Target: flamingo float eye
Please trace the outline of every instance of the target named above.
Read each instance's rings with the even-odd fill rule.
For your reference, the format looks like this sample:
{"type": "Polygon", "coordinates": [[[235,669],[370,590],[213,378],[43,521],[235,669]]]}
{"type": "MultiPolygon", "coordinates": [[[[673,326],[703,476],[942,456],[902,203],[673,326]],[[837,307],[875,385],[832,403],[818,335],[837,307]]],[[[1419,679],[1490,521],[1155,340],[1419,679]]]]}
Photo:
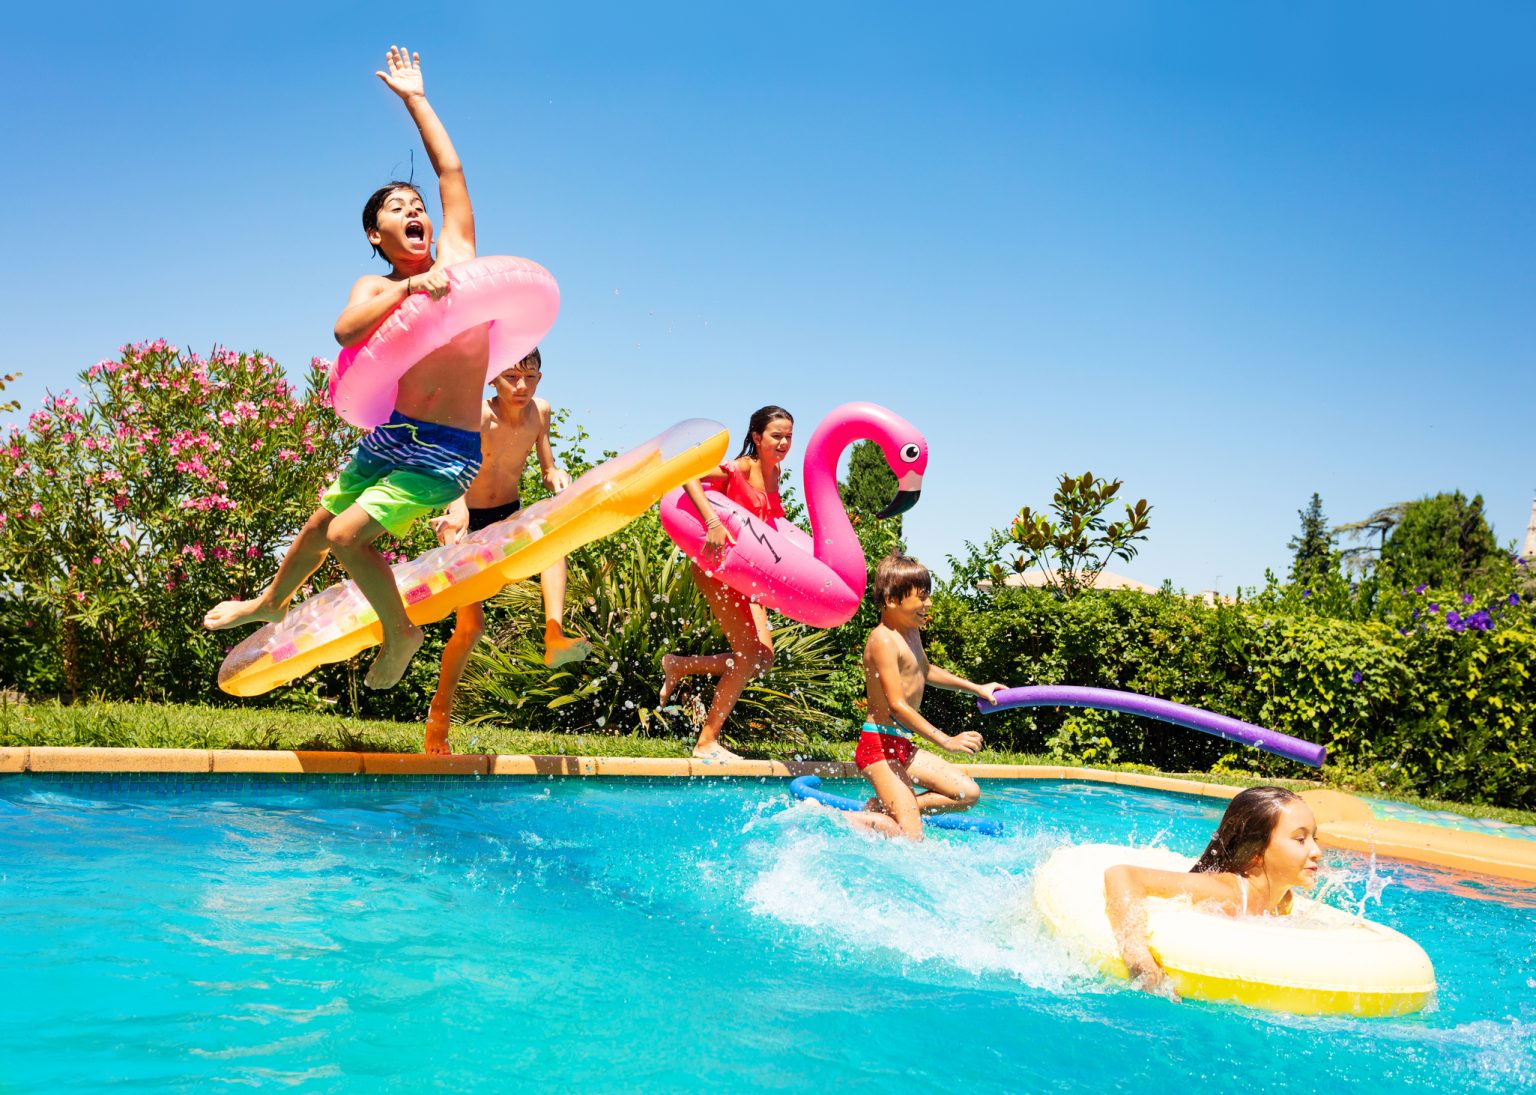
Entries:
{"type": "Polygon", "coordinates": [[[916,462],[921,453],[921,447],[916,443],[908,443],[901,448],[899,452],[900,459],[904,462],[910,464],[916,462]]]}

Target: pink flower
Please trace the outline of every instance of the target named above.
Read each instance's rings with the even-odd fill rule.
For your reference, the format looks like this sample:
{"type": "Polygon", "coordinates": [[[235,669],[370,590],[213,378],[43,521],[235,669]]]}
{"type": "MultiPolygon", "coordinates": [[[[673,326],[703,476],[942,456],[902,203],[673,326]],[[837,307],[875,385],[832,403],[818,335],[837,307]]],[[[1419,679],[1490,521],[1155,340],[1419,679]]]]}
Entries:
{"type": "Polygon", "coordinates": [[[101,565],[101,556],[93,556],[91,560],[93,565],[101,565]]]}
{"type": "Polygon", "coordinates": [[[29,513],[34,517],[42,516],[43,508],[39,503],[35,502],[29,506],[29,513]]]}
{"type": "Polygon", "coordinates": [[[78,603],[79,602],[83,603],[86,598],[86,594],[82,591],[78,591],[73,594],[78,603]]]}

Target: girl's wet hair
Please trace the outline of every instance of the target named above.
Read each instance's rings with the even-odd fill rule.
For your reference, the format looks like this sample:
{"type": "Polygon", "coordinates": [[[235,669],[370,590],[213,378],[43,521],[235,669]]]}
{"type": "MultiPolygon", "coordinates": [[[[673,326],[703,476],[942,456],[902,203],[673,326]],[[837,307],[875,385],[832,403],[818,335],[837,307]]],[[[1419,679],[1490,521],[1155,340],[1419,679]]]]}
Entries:
{"type": "Polygon", "coordinates": [[[1300,796],[1291,791],[1276,786],[1262,786],[1245,789],[1232,799],[1206,849],[1190,872],[1245,874],[1252,866],[1255,859],[1263,854],[1282,811],[1289,803],[1300,800],[1300,796]]]}
{"type": "MultiPolygon", "coordinates": [[[[378,213],[390,195],[400,190],[408,190],[416,194],[425,207],[426,198],[412,182],[398,181],[391,182],[375,191],[368,199],[363,209],[362,218],[365,234],[375,232],[378,227],[378,213]]],[[[381,248],[369,242],[375,257],[384,257],[381,248]]]]}
{"type": "Polygon", "coordinates": [[[763,433],[771,422],[782,418],[793,424],[793,416],[784,408],[774,405],[768,405],[757,410],[751,416],[743,446],[737,457],[749,456],[756,457],[759,453],[752,435],[763,433]]]}
{"type": "Polygon", "coordinates": [[[877,605],[883,606],[892,601],[900,601],[913,592],[931,593],[932,585],[931,573],[923,563],[893,550],[877,564],[872,587],[872,594],[877,605]]]}

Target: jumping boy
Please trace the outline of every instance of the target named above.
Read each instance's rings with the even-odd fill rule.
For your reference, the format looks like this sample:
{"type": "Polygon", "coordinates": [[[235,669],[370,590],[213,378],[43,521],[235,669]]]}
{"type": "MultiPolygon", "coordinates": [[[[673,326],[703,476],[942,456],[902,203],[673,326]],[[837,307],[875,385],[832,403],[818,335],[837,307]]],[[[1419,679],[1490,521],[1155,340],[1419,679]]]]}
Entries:
{"type": "MultiPolygon", "coordinates": [[[[534,349],[520,363],[494,377],[495,396],[483,401],[480,434],[484,463],[463,497],[450,504],[445,515],[432,519],[431,525],[443,544],[456,542],[465,535],[511,516],[521,508],[520,486],[529,455],[536,450],[545,487],[558,494],[572,482],[566,470],[556,467],[549,437],[551,407],[545,400],[534,397],[542,369],[540,350],[534,349]]],[[[479,603],[457,609],[454,632],[443,650],[438,686],[430,707],[426,724],[424,753],[448,754],[448,732],[454,694],[473,648],[485,629],[485,615],[479,603]]],[[[546,617],[544,662],[553,668],[586,657],[592,647],[586,639],[567,637],[562,630],[567,566],[563,557],[540,575],[546,617]]]]}
{"type": "MultiPolygon", "coordinates": [[[[320,505],[289,548],[272,583],[252,600],[222,602],[205,615],[204,626],[214,630],[282,619],[295,592],[333,550],[380,618],[384,641],[364,680],[371,689],[395,685],[422,641],[423,633],[410,622],[389,568],[371,543],[385,531],[401,535],[417,517],[444,507],[468,488],[480,467],[481,387],[489,359],[486,329],[479,326],[419,360],[400,381],[395,411],[390,420],[362,438],[350,463],[322,497],[320,505]]],[[[427,292],[435,301],[450,291],[446,268],[475,257],[474,219],[462,166],[445,129],[426,98],[418,56],[392,45],[387,56],[388,72],[375,73],[403,102],[418,129],[439,182],[444,224],[433,259],[433,227],[421,195],[412,184],[395,182],[376,191],[364,206],[363,223],[369,243],[392,266],[388,274],[359,277],[335,326],[336,340],[344,347],[361,344],[412,292],[427,292]]]]}
{"type": "Polygon", "coordinates": [[[991,701],[1000,683],[975,684],[927,661],[920,634],[930,612],[931,574],[919,561],[893,553],[877,564],[872,594],[882,607],[881,618],[867,640],[863,656],[866,679],[867,715],[856,749],[855,762],[877,793],[866,803],[865,812],[846,815],[853,824],[893,836],[922,840],[921,814],[965,810],[979,801],[980,789],[974,781],[949,762],[914,745],[913,733],[950,752],[974,754],[982,747],[982,735],[972,730],[951,737],[925,720],[919,709],[926,683],[953,690],[969,692],[991,701]]]}

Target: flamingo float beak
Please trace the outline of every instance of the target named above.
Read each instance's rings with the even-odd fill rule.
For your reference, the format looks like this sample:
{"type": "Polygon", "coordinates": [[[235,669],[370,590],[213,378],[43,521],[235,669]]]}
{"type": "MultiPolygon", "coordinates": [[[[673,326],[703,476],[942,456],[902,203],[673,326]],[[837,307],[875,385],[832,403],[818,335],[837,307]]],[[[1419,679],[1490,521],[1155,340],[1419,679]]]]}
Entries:
{"type": "Polygon", "coordinates": [[[898,480],[898,492],[893,500],[877,514],[877,519],[884,519],[901,514],[912,508],[918,502],[921,492],[922,477],[920,473],[909,473],[898,480]]]}

